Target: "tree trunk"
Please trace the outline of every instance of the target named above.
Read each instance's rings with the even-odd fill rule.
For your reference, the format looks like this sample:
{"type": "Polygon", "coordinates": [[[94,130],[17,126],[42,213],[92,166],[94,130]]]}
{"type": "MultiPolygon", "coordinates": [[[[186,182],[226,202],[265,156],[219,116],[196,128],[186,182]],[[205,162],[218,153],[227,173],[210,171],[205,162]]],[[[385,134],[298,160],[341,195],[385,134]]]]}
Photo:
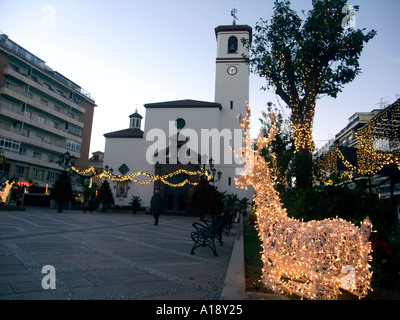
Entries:
{"type": "Polygon", "coordinates": [[[306,189],[312,187],[312,155],[306,150],[304,149],[295,153],[295,167],[296,187],[298,189],[306,189]]]}
{"type": "Polygon", "coordinates": [[[315,147],[312,135],[312,125],[314,112],[314,108],[310,106],[305,113],[300,111],[303,110],[297,107],[291,107],[292,111],[291,118],[295,148],[295,165],[296,187],[298,189],[304,189],[312,186],[312,157],[315,147]]]}

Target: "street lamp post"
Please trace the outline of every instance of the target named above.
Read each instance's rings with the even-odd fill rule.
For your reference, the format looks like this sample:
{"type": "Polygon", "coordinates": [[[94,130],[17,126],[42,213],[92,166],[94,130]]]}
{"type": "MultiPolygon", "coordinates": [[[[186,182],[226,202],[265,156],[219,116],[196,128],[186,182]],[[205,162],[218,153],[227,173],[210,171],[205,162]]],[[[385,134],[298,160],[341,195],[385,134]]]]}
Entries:
{"type": "Polygon", "coordinates": [[[62,212],[62,207],[64,203],[68,203],[73,200],[73,193],[71,185],[69,178],[69,174],[66,169],[72,164],[74,164],[76,157],[72,155],[67,151],[62,155],[58,164],[64,169],[56,182],[55,186],[52,192],[55,192],[56,201],[58,202],[58,212],[62,212]]]}
{"type": "Polygon", "coordinates": [[[59,161],[59,165],[64,168],[64,171],[66,171],[67,167],[71,166],[70,165],[70,164],[74,164],[76,157],[72,155],[67,151],[61,156],[61,160],[59,161]]]}
{"type": "Polygon", "coordinates": [[[213,187],[214,185],[214,183],[220,181],[222,174],[221,170],[220,172],[219,170],[218,173],[213,162],[212,158],[210,158],[209,161],[209,167],[210,169],[208,171],[209,173],[212,177],[213,187]]]}

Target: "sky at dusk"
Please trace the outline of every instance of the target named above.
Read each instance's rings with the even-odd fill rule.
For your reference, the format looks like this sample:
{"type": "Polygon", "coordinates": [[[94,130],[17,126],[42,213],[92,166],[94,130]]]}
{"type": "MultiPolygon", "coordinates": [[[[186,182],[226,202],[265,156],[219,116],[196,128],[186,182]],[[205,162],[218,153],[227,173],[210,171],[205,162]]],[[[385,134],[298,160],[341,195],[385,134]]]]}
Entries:
{"type": "MultiPolygon", "coordinates": [[[[253,26],[261,19],[271,19],[274,0],[117,0],[113,1],[97,0],[42,1],[38,0],[0,0],[0,31],[14,41],[44,61],[49,67],[65,76],[90,93],[97,105],[94,117],[90,152],[104,151],[105,141],[103,134],[127,128],[129,124],[128,116],[136,110],[144,116],[145,112],[144,103],[189,99],[214,102],[215,85],[215,62],[217,46],[214,27],[232,24],[231,9],[237,7],[238,24],[253,26]]],[[[393,103],[400,95],[400,0],[348,0],[350,5],[361,5],[356,15],[356,28],[377,29],[378,35],[365,45],[360,61],[362,72],[352,83],[346,85],[336,100],[325,96],[318,100],[314,122],[314,136],[317,146],[321,146],[348,124],[348,119],[356,112],[367,112],[380,107],[380,102],[393,103]]],[[[250,104],[252,108],[252,125],[254,134],[259,130],[261,113],[269,101],[281,106],[288,115],[289,111],[273,92],[260,90],[266,80],[254,75],[250,75],[250,104]]],[[[303,19],[302,8],[306,12],[312,8],[312,0],[292,0],[292,7],[303,19]]]]}

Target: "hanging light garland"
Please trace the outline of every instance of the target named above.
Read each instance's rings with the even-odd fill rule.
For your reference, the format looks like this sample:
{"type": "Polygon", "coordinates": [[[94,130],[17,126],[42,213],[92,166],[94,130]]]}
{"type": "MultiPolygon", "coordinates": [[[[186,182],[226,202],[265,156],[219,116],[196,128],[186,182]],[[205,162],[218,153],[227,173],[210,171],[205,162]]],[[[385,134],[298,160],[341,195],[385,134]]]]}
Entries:
{"type": "Polygon", "coordinates": [[[400,170],[400,98],[394,103],[376,116],[368,123],[356,132],[356,138],[358,139],[360,146],[357,151],[358,165],[357,173],[364,175],[371,175],[376,173],[382,169],[385,165],[395,165],[400,170]],[[379,140],[398,145],[388,146],[388,150],[385,151],[374,148],[374,143],[379,140]]]}
{"type": "Polygon", "coordinates": [[[121,175],[116,175],[109,171],[105,170],[97,170],[93,167],[88,168],[84,170],[79,170],[75,167],[71,165],[72,172],[82,175],[90,175],[91,177],[106,178],[116,182],[131,181],[143,185],[151,183],[159,180],[168,185],[172,187],[181,187],[186,184],[195,185],[199,182],[192,182],[187,179],[181,182],[177,183],[170,183],[167,179],[180,174],[186,174],[191,176],[196,175],[205,175],[207,180],[210,181],[211,177],[207,170],[202,168],[196,171],[191,171],[184,169],[180,169],[168,174],[162,175],[158,175],[152,174],[142,171],[137,172],[129,175],[119,176],[121,175]],[[151,179],[145,180],[141,180],[135,179],[140,176],[145,176],[151,179]]]}
{"type": "MultiPolygon", "coordinates": [[[[275,292],[296,294],[303,298],[312,299],[337,299],[341,293],[341,289],[346,290],[361,298],[366,296],[370,289],[371,275],[369,261],[371,261],[371,245],[368,239],[373,224],[366,218],[359,227],[345,220],[339,218],[305,222],[290,218],[283,207],[274,186],[270,168],[260,152],[265,147],[274,139],[277,128],[274,116],[270,115],[272,125],[268,137],[264,138],[261,132],[258,138],[256,150],[251,150],[247,145],[241,150],[234,150],[245,155],[245,171],[235,182],[240,188],[246,188],[250,185],[254,187],[255,193],[254,198],[259,236],[262,241],[262,259],[263,263],[262,280],[264,284],[275,292]]],[[[247,116],[239,119],[244,132],[244,140],[249,131],[250,108],[247,104],[247,116]]]]}
{"type": "Polygon", "coordinates": [[[341,160],[344,166],[348,169],[343,175],[351,176],[351,172],[361,175],[367,176],[377,174],[385,165],[395,165],[400,170],[400,98],[398,100],[372,119],[355,133],[358,142],[357,155],[357,165],[353,165],[346,158],[338,147],[335,147],[315,163],[322,169],[337,172],[337,157],[341,160]],[[380,141],[387,141],[387,150],[380,150],[374,147],[374,144],[380,141]]]}
{"type": "Polygon", "coordinates": [[[341,159],[342,163],[349,170],[345,170],[337,177],[341,180],[347,177],[353,179],[356,167],[351,164],[344,156],[340,151],[338,147],[334,147],[328,152],[324,154],[314,161],[314,165],[322,171],[322,174],[314,177],[317,180],[321,181],[327,185],[333,185],[334,181],[328,177],[333,173],[338,174],[339,170],[338,169],[338,160],[341,159]]]}

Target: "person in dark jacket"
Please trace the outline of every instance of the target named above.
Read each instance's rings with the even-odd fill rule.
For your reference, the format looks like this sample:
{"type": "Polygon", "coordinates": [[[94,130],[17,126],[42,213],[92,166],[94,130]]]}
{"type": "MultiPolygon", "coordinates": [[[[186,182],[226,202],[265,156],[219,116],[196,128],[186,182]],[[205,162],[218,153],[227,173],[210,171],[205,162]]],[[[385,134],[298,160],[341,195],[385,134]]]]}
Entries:
{"type": "Polygon", "coordinates": [[[155,190],[155,192],[151,200],[151,204],[150,202],[151,208],[151,213],[153,214],[155,221],[154,225],[158,225],[158,222],[160,214],[163,212],[163,201],[159,193],[159,190],[155,190]]]}

